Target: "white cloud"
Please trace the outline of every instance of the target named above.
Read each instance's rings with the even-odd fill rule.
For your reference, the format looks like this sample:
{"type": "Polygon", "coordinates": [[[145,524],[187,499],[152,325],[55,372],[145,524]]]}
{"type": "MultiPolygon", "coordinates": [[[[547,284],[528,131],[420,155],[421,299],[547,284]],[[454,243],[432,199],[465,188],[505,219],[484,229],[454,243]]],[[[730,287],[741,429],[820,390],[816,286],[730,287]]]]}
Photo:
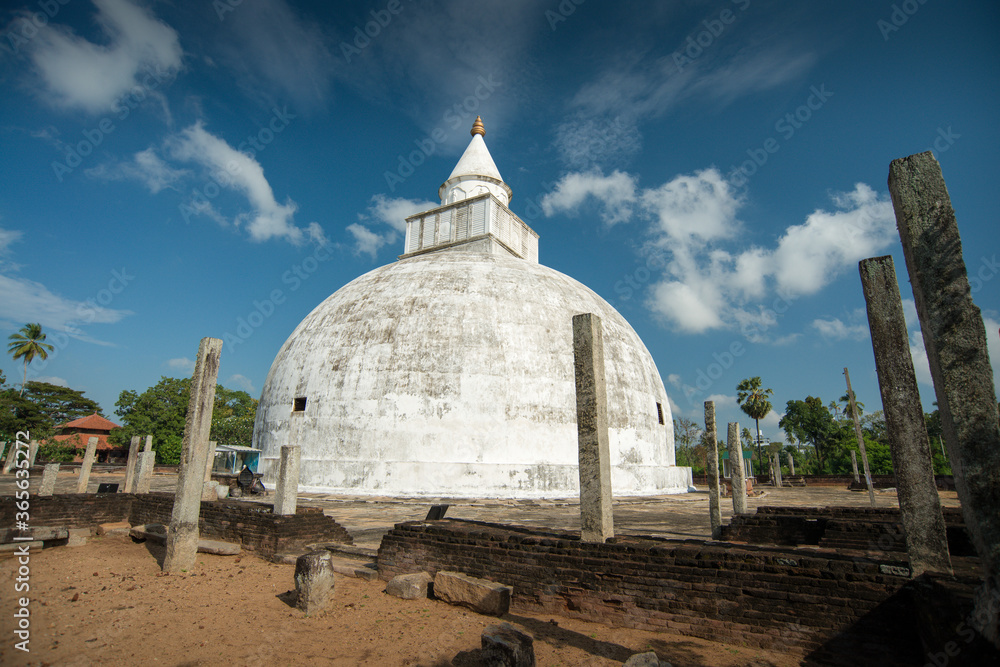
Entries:
{"type": "Polygon", "coordinates": [[[104,44],[96,44],[76,35],[64,26],[51,23],[41,29],[31,43],[33,63],[46,88],[43,94],[57,106],[82,109],[93,114],[111,110],[118,99],[140,84],[148,72],[156,72],[162,76],[179,70],[182,64],[182,52],[177,33],[170,27],[153,16],[149,11],[126,0],[93,0],[98,12],[96,20],[104,35],[104,44]]]}
{"type": "Polygon", "coordinates": [[[237,389],[244,391],[252,395],[256,394],[256,390],[253,385],[250,379],[243,375],[239,374],[231,375],[226,382],[227,386],[234,387],[237,389]]]}
{"type": "Polygon", "coordinates": [[[895,218],[891,203],[887,197],[881,197],[867,185],[859,182],[852,192],[831,195],[838,210],[833,212],[818,209],[808,216],[804,224],[789,227],[779,240],[778,247],[774,252],[775,275],[779,288],[793,296],[815,293],[846,267],[877,254],[895,239],[895,218]]]}
{"type": "Polygon", "coordinates": [[[838,318],[834,318],[829,320],[819,319],[815,319],[812,323],[812,327],[816,329],[822,337],[832,340],[863,340],[869,336],[869,328],[865,325],[861,324],[851,325],[846,324],[838,318]]]}
{"type": "Polygon", "coordinates": [[[642,197],[644,206],[652,213],[664,244],[677,242],[688,243],[692,241],[705,242],[732,236],[739,227],[735,214],[742,202],[730,185],[714,167],[696,172],[692,175],[679,175],[658,188],[644,191],[642,197]]]}
{"type": "Polygon", "coordinates": [[[632,214],[632,209],[636,202],[636,181],[634,177],[617,170],[605,177],[599,169],[584,173],[572,172],[564,176],[556,185],[554,189],[543,197],[541,204],[544,213],[549,216],[559,212],[575,213],[581,204],[590,197],[597,199],[603,206],[600,214],[603,221],[609,225],[629,220],[632,214]]]}
{"type": "Polygon", "coordinates": [[[717,414],[725,410],[739,410],[739,405],[736,395],[713,394],[707,397],[704,401],[714,401],[717,414]]]}
{"type": "MultiPolygon", "coordinates": [[[[105,345],[109,344],[89,337],[81,327],[91,323],[112,324],[133,313],[127,310],[116,310],[98,305],[93,301],[77,301],[54,294],[42,284],[28,279],[0,275],[0,317],[13,322],[36,322],[63,335],[62,341],[68,336],[88,342],[105,345]]],[[[60,339],[50,340],[58,345],[60,339]]]]}
{"type": "Polygon", "coordinates": [[[175,358],[167,361],[165,365],[173,370],[182,371],[188,374],[193,373],[196,365],[194,361],[188,358],[175,358]]]}
{"type": "Polygon", "coordinates": [[[383,194],[377,194],[371,198],[371,202],[365,214],[359,215],[360,220],[371,220],[387,224],[398,232],[405,232],[406,226],[405,219],[412,215],[440,206],[439,203],[423,200],[387,197],[383,194]]]}
{"type": "Polygon", "coordinates": [[[677,388],[681,387],[681,376],[678,374],[669,374],[667,377],[667,383],[677,388]]]}
{"type": "Polygon", "coordinates": [[[390,240],[395,238],[395,233],[391,232],[384,235],[373,232],[365,226],[358,223],[353,223],[346,228],[349,233],[355,238],[355,254],[369,254],[374,261],[377,254],[378,250],[390,240]]]}
{"type": "Polygon", "coordinates": [[[191,171],[184,169],[175,169],[164,162],[156,153],[154,149],[150,147],[143,151],[136,153],[131,161],[123,162],[110,167],[105,165],[86,170],[87,176],[108,180],[123,180],[128,179],[140,181],[154,194],[166,188],[172,188],[182,179],[190,175],[191,171]]]}
{"type": "Polygon", "coordinates": [[[69,387],[68,381],[66,379],[56,376],[37,376],[32,378],[28,381],[37,382],[41,382],[63,387],[69,387]]]}
{"type": "MultiPolygon", "coordinates": [[[[217,183],[247,197],[254,210],[252,215],[239,215],[233,222],[238,225],[245,224],[252,240],[260,242],[275,238],[284,239],[296,245],[303,243],[307,238],[322,243],[326,242],[321,226],[314,222],[303,228],[295,226],[293,218],[298,206],[290,198],[283,204],[277,203],[272,189],[265,177],[262,166],[254,158],[231,147],[226,141],[207,132],[200,121],[167,139],[167,150],[175,160],[196,162],[202,165],[217,183]]],[[[217,220],[221,218],[212,206],[198,208],[192,205],[195,212],[210,214],[215,213],[217,220]]]]}

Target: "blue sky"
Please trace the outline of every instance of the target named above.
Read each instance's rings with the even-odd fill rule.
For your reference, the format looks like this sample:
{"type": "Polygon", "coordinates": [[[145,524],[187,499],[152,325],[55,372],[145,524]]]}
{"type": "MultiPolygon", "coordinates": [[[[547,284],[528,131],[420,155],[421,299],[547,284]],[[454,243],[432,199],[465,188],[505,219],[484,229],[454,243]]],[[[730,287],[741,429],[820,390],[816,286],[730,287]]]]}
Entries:
{"type": "MultiPolygon", "coordinates": [[[[934,401],[886,183],[890,160],[930,149],[940,160],[959,222],[976,302],[983,311],[995,369],[1000,358],[995,165],[999,144],[1000,6],[993,2],[896,2],[784,3],[753,0],[628,3],[571,2],[414,2],[296,3],[273,0],[175,3],[126,0],[13,3],[0,17],[0,334],[7,336],[27,322],[41,322],[58,350],[30,375],[83,390],[111,414],[120,390],[151,387],[161,375],[188,376],[201,336],[224,338],[220,382],[258,396],[272,359],[298,322],[331,292],[401,253],[403,217],[436,204],[436,192],[467,144],[472,120],[481,113],[493,157],[514,194],[510,207],[540,234],[540,261],[585,283],[613,304],[640,333],[658,364],[676,415],[700,420],[703,400],[716,399],[719,421],[750,422],[736,408],[735,385],[744,377],[762,375],[776,409],[761,426],[773,438],[784,402],[817,394],[827,402],[845,393],[842,369],[849,366],[856,393],[869,410],[881,407],[856,262],[889,253],[896,262],[925,407],[934,401]]],[[[22,367],[5,356],[2,367],[10,382],[20,382],[22,367]]]]}

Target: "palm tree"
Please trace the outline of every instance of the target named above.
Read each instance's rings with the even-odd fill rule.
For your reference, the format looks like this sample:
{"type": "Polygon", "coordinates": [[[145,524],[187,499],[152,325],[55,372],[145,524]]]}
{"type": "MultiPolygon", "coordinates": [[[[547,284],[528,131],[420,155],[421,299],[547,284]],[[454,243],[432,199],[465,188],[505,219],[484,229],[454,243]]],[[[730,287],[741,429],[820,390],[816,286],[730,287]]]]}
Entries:
{"type": "Polygon", "coordinates": [[[758,464],[762,465],[763,460],[760,439],[759,419],[766,417],[773,407],[768,398],[774,392],[769,388],[762,388],[762,380],[758,375],[741,381],[737,386],[738,394],[738,402],[743,412],[755,420],[757,435],[758,464]]]}
{"type": "Polygon", "coordinates": [[[26,373],[27,365],[33,361],[36,356],[44,360],[48,357],[48,352],[54,349],[53,345],[45,343],[46,334],[42,332],[42,325],[38,323],[30,323],[22,327],[19,332],[9,336],[8,352],[12,354],[14,361],[23,358],[24,362],[24,375],[20,395],[22,395],[26,384],[26,373]]]}
{"type": "Polygon", "coordinates": [[[853,420],[853,415],[850,402],[852,396],[854,396],[859,418],[864,412],[864,403],[858,401],[851,390],[850,395],[847,393],[840,397],[839,401],[844,404],[843,412],[845,416],[853,420]]]}

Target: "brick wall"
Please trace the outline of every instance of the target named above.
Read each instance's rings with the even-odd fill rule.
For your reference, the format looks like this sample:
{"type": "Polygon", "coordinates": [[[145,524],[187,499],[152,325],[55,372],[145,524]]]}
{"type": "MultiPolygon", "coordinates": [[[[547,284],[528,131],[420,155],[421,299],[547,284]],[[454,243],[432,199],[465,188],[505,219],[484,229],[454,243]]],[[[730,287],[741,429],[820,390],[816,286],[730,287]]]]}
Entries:
{"type": "MultiPolygon", "coordinates": [[[[317,508],[299,507],[294,517],[273,515],[273,506],[268,504],[213,501],[201,503],[199,530],[202,537],[240,543],[246,549],[266,558],[285,552],[298,550],[310,543],[325,542],[353,543],[352,538],[344,528],[317,508]]],[[[173,494],[60,494],[47,497],[30,496],[30,526],[94,527],[102,523],[126,521],[133,525],[151,523],[169,524],[173,505],[173,494]]],[[[6,528],[14,525],[16,508],[12,497],[0,498],[0,527],[6,528]]]]}
{"type": "Polygon", "coordinates": [[[864,648],[872,660],[896,664],[899,639],[912,640],[913,629],[900,620],[906,615],[885,613],[874,628],[856,622],[887,602],[908,580],[879,564],[812,550],[624,537],[607,544],[581,543],[573,533],[540,532],[525,528],[454,520],[400,523],[384,537],[377,561],[381,578],[419,571],[455,570],[513,586],[512,610],[566,615],[621,626],[660,631],[666,629],[689,635],[758,647],[813,650],[852,627],[849,645],[864,648]]]}

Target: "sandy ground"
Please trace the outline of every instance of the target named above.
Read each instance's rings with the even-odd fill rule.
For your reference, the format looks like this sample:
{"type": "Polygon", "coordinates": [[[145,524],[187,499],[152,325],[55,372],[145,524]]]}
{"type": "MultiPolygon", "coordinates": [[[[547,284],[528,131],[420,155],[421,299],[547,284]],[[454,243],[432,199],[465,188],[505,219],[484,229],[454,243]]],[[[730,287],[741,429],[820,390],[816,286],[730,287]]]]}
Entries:
{"type": "MultiPolygon", "coordinates": [[[[434,600],[399,600],[384,593],[384,582],[337,577],[334,602],[326,612],[308,617],[293,607],[293,566],[274,564],[246,555],[235,557],[201,555],[190,574],[161,575],[162,547],[117,536],[93,537],[85,546],[52,548],[31,556],[30,595],[31,601],[30,654],[14,649],[10,596],[16,574],[13,559],[2,560],[3,614],[0,624],[0,664],[7,665],[270,665],[370,665],[477,666],[481,631],[497,620],[434,600]]],[[[632,654],[652,649],[675,666],[784,666],[799,665],[799,658],[738,646],[716,644],[688,637],[615,628],[561,617],[508,614],[502,619],[532,635],[539,666],[620,665],[632,654]]]]}
{"type": "MultiPolygon", "coordinates": [[[[16,594],[17,560],[0,558],[0,665],[196,665],[222,663],[237,665],[286,664],[476,666],[482,629],[498,620],[433,600],[403,601],[384,594],[384,584],[338,576],[333,605],[325,613],[308,618],[293,607],[293,566],[270,563],[244,553],[239,557],[201,555],[193,572],[177,576],[161,574],[162,547],[114,536],[94,537],[83,547],[55,547],[30,555],[30,592],[16,594]],[[14,649],[15,597],[30,597],[30,654],[14,649]]],[[[619,665],[634,653],[652,649],[675,666],[786,666],[799,664],[800,657],[667,634],[621,629],[562,617],[508,615],[502,619],[532,634],[539,666],[619,665]]],[[[423,518],[430,504],[450,502],[449,517],[573,530],[579,530],[579,507],[573,499],[528,501],[370,498],[301,493],[299,503],[317,506],[344,525],[362,546],[377,547],[382,535],[396,522],[423,518]]],[[[617,532],[706,539],[709,535],[707,492],[655,498],[621,498],[614,501],[617,532]]],[[[750,512],[760,505],[818,506],[837,505],[868,506],[868,495],[834,487],[767,489],[762,497],[749,499],[750,512]]],[[[77,473],[66,471],[58,477],[57,493],[75,493],[77,473]]],[[[98,483],[121,481],[119,472],[110,470],[93,474],[88,492],[95,492],[98,483]]],[[[173,491],[177,475],[156,475],[153,491],[173,491]]],[[[891,492],[877,494],[878,506],[897,506],[896,495],[891,492]]],[[[13,494],[13,476],[0,477],[0,494],[13,494]]],[[[943,505],[958,505],[956,493],[941,493],[943,505]]],[[[732,515],[731,501],[723,499],[723,519],[732,515]]]]}

